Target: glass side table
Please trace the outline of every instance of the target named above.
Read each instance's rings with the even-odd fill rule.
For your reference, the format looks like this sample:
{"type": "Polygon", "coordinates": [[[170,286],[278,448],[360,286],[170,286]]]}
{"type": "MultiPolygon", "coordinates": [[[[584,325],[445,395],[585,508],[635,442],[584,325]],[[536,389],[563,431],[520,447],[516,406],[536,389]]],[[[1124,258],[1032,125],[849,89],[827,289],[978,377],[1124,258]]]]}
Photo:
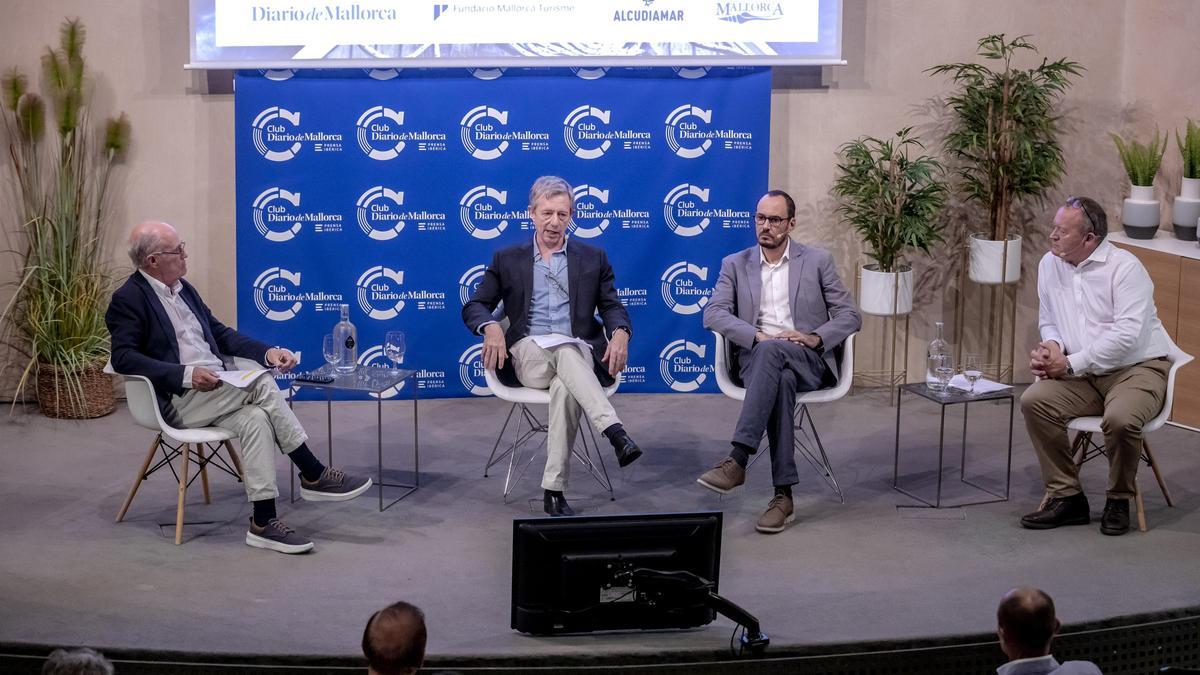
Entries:
{"type": "MultiPolygon", "coordinates": [[[[329,365],[325,365],[312,373],[333,376],[334,381],[326,383],[291,380],[288,392],[289,406],[293,405],[295,392],[306,387],[325,391],[327,406],[327,441],[329,466],[333,464],[332,416],[332,393],[336,390],[358,392],[373,395],[376,399],[377,471],[376,482],[379,493],[379,508],[381,512],[413,493],[419,486],[418,390],[415,370],[386,368],[375,366],[360,366],[352,373],[343,374],[333,371],[329,365]],[[411,394],[413,438],[413,484],[383,482],[382,405],[385,398],[381,395],[392,389],[397,389],[407,381],[411,394]],[[397,488],[405,491],[399,496],[384,505],[384,488],[397,488]]],[[[292,472],[290,501],[295,502],[295,472],[292,472]]]]}
{"type": "Polygon", "coordinates": [[[897,391],[894,467],[892,488],[920,502],[920,505],[898,505],[902,508],[942,508],[942,481],[944,454],[946,412],[948,407],[961,404],[963,409],[962,437],[959,481],[987,494],[990,498],[947,505],[957,507],[1005,501],[1010,497],[1013,420],[1015,400],[1012,388],[990,393],[972,395],[958,389],[950,389],[948,395],[944,397],[930,390],[925,383],[911,383],[900,386],[897,391]],[[935,499],[932,503],[899,485],[900,434],[901,429],[901,403],[906,392],[940,405],[937,477],[937,487],[935,499]],[[1003,494],[984,487],[966,478],[968,413],[971,403],[1008,400],[1009,406],[1007,457],[1003,494]]]}

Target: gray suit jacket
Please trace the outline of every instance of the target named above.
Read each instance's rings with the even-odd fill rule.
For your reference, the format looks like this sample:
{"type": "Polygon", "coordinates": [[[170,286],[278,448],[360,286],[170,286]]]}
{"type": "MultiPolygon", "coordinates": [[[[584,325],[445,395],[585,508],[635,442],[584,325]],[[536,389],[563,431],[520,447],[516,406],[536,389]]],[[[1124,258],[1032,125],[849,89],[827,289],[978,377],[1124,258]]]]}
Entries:
{"type": "MultiPolygon", "coordinates": [[[[793,320],[797,330],[818,334],[823,342],[823,358],[835,377],[839,372],[834,349],[861,327],[861,318],[854,301],[841,282],[830,254],[824,249],[804,245],[791,241],[789,245],[789,298],[793,320]]],[[[760,247],[756,245],[724,258],[714,291],[703,313],[704,327],[724,335],[736,347],[732,359],[738,359],[740,349],[749,349],[753,346],[761,299],[761,272],[760,247]]]]}

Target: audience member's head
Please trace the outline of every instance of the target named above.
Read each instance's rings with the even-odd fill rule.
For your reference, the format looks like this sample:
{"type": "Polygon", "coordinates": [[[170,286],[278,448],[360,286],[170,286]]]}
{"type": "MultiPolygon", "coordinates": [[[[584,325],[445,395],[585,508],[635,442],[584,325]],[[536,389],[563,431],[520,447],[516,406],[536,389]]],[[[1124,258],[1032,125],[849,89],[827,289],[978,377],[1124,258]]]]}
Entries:
{"type": "Polygon", "coordinates": [[[1043,591],[1030,587],[1019,587],[1009,591],[1003,596],[997,612],[999,642],[1002,649],[1010,661],[1049,655],[1052,638],[1059,632],[1060,624],[1056,617],[1053,600],[1043,591]]]}
{"type": "Polygon", "coordinates": [[[112,665],[103,655],[89,648],[82,648],[69,651],[61,649],[54,650],[49,656],[43,666],[42,675],[114,675],[114,669],[112,665]]]}
{"type": "Polygon", "coordinates": [[[364,630],[362,641],[362,650],[368,661],[371,675],[406,675],[415,672],[423,665],[427,636],[423,612],[417,607],[401,600],[377,612],[369,620],[364,630]]]}

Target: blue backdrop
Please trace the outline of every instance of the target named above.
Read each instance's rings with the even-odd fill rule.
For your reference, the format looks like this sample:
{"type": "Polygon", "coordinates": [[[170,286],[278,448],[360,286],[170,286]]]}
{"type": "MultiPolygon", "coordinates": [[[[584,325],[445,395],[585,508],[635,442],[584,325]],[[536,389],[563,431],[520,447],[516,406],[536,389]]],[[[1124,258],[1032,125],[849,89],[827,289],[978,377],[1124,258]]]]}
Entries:
{"type": "Polygon", "coordinates": [[[702,327],[700,313],[709,298],[723,255],[753,244],[753,208],[767,187],[770,75],[764,68],[614,69],[561,69],[241,72],[236,79],[237,284],[239,329],[265,341],[302,351],[302,371],[322,366],[321,340],[338,320],[338,305],[347,303],[359,333],[359,363],[387,364],[380,347],[386,330],[404,330],[409,337],[405,366],[418,369],[421,397],[486,395],[479,363],[480,339],[466,331],[459,314],[495,249],[534,236],[526,210],[530,184],[541,174],[559,174],[576,186],[577,212],[571,235],[607,249],[621,298],[631,314],[634,335],[622,392],[714,392],[712,340],[702,327]]]}

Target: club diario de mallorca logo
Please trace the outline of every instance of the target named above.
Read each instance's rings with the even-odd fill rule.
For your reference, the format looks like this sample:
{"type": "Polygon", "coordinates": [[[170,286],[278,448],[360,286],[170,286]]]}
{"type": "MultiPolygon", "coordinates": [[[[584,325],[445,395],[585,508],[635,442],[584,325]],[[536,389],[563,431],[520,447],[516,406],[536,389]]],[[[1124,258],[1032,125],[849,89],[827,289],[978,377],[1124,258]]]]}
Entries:
{"type": "Polygon", "coordinates": [[[301,283],[301,275],[279,267],[272,267],[261,273],[255,280],[253,293],[255,305],[262,315],[271,321],[286,321],[295,317],[304,306],[297,292],[301,283]]]}
{"type": "Polygon", "coordinates": [[[374,240],[385,241],[395,238],[406,226],[401,209],[404,203],[404,193],[381,186],[375,186],[365,191],[357,200],[357,220],[362,231],[374,240]]]}
{"type": "Polygon", "coordinates": [[[358,143],[361,150],[372,159],[384,161],[394,159],[403,151],[406,145],[403,134],[399,128],[403,126],[405,113],[383,106],[375,106],[362,113],[356,122],[358,143]]]}
{"type": "Polygon", "coordinates": [[[464,305],[469,302],[483,278],[487,268],[483,263],[470,268],[459,278],[459,297],[462,304],[464,305]]]}
{"type": "Polygon", "coordinates": [[[499,236],[509,226],[509,220],[521,220],[527,212],[523,210],[509,209],[507,205],[507,191],[495,189],[485,185],[480,185],[470,189],[460,200],[460,220],[465,230],[474,238],[488,240],[499,236]]]}
{"type": "Polygon", "coordinates": [[[694,159],[703,156],[719,142],[724,150],[751,150],[753,146],[753,133],[739,130],[714,128],[712,111],[690,104],[685,104],[674,109],[665,119],[665,134],[668,145],[676,155],[688,159],[694,159]]]}
{"type": "Polygon", "coordinates": [[[586,184],[574,187],[573,192],[575,203],[575,214],[568,226],[571,235],[586,239],[600,236],[610,226],[610,218],[606,216],[607,207],[609,203],[610,191],[586,184]]]}
{"type": "Polygon", "coordinates": [[[706,380],[709,373],[713,372],[715,366],[705,363],[706,346],[680,339],[667,344],[659,354],[659,368],[661,379],[675,392],[689,392],[697,390],[706,380]]]}
{"type": "Polygon", "coordinates": [[[301,122],[301,114],[277,106],[273,106],[265,109],[256,116],[252,125],[252,141],[257,152],[269,161],[284,162],[291,160],[301,151],[305,143],[310,143],[314,152],[336,152],[342,150],[343,135],[327,133],[319,131],[301,131],[299,127],[301,122]]]}
{"type": "Polygon", "coordinates": [[[784,13],[781,2],[754,1],[742,2],[716,2],[716,15],[719,20],[741,24],[757,21],[771,21],[783,19],[784,13]]]}
{"type": "Polygon", "coordinates": [[[664,218],[667,225],[675,234],[685,237],[692,237],[702,234],[712,221],[705,213],[706,209],[702,205],[708,205],[711,190],[685,183],[675,187],[664,197],[664,218]]]}
{"type": "Polygon", "coordinates": [[[458,359],[460,380],[464,388],[474,396],[486,396],[491,395],[490,389],[487,387],[482,360],[482,344],[475,344],[464,351],[458,359]]]}
{"type": "Polygon", "coordinates": [[[708,268],[695,265],[684,260],[668,267],[661,276],[661,294],[664,302],[675,314],[688,315],[699,313],[709,301],[712,291],[708,284],[708,268]]]}
{"type": "Polygon", "coordinates": [[[549,150],[550,133],[507,129],[509,121],[509,112],[485,105],[481,105],[469,110],[460,121],[460,136],[463,147],[474,158],[487,161],[499,158],[517,142],[521,151],[540,151],[549,150]]]}
{"type": "Polygon", "coordinates": [[[570,112],[564,120],[564,141],[568,151],[578,158],[590,160],[602,157],[618,142],[624,150],[650,150],[652,133],[630,129],[610,129],[611,111],[588,105],[581,105],[570,112]]]}
{"type": "Polygon", "coordinates": [[[400,288],[404,282],[404,273],[384,266],[377,266],[367,269],[356,281],[358,303],[363,312],[371,319],[380,320],[389,320],[398,316],[405,306],[404,294],[400,288]]]}
{"type": "Polygon", "coordinates": [[[253,221],[258,232],[269,241],[282,242],[293,239],[303,227],[297,214],[289,214],[286,206],[274,202],[284,202],[297,209],[300,205],[300,193],[294,193],[273,186],[261,193],[253,203],[253,221]],[[277,231],[270,226],[281,222],[286,229],[277,231]]]}

